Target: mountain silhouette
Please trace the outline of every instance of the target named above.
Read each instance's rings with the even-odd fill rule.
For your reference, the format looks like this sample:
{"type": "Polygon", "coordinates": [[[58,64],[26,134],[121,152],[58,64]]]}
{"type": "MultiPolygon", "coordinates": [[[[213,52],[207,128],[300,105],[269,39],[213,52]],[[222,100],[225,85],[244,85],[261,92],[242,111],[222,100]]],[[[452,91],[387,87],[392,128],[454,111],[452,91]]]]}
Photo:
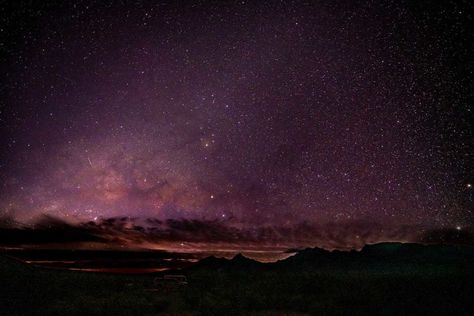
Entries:
{"type": "Polygon", "coordinates": [[[374,268],[390,266],[397,268],[420,265],[447,265],[453,267],[473,269],[474,259],[474,247],[470,246],[450,245],[426,245],[410,243],[380,243],[365,246],[359,251],[354,250],[348,251],[330,251],[318,248],[309,248],[301,250],[289,258],[272,263],[262,263],[248,258],[240,254],[231,259],[208,257],[200,261],[187,269],[216,270],[231,269],[235,271],[242,271],[259,269],[264,270],[305,270],[346,268],[355,269],[374,268]]]}

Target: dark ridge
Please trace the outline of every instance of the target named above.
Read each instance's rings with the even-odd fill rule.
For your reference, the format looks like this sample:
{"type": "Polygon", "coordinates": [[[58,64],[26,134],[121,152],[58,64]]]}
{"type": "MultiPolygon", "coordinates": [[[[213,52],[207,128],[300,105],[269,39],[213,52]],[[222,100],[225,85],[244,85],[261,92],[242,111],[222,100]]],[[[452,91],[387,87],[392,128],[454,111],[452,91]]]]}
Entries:
{"type": "Polygon", "coordinates": [[[0,245],[13,245],[36,244],[55,243],[59,242],[64,244],[74,242],[106,242],[108,239],[95,234],[88,230],[80,227],[68,226],[48,228],[38,228],[34,229],[28,228],[0,228],[0,245]]]}
{"type": "Polygon", "coordinates": [[[295,255],[283,260],[273,263],[261,263],[245,257],[241,254],[236,255],[233,259],[229,260],[210,257],[203,259],[190,268],[209,269],[218,269],[231,268],[237,270],[248,270],[256,268],[267,269],[278,269],[287,270],[304,269],[308,270],[328,268],[360,268],[386,265],[391,266],[399,266],[407,264],[436,264],[455,265],[459,267],[466,267],[472,270],[474,267],[474,247],[470,246],[430,245],[426,245],[410,243],[379,243],[381,244],[365,245],[361,251],[329,251],[318,248],[309,248],[299,251],[295,255]]]}
{"type": "Polygon", "coordinates": [[[256,261],[246,257],[240,253],[236,254],[231,260],[232,262],[237,263],[243,263],[254,262],[256,261]]]}
{"type": "Polygon", "coordinates": [[[240,253],[239,253],[231,259],[229,263],[233,267],[238,267],[242,268],[251,269],[258,268],[264,265],[263,263],[257,261],[244,256],[240,253]]]}

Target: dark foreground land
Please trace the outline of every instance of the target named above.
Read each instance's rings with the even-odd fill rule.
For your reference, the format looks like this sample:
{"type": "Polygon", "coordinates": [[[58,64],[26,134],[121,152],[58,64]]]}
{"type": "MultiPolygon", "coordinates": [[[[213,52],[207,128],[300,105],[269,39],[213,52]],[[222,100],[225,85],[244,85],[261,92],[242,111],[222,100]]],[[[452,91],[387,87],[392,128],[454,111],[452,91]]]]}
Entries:
{"type": "Polygon", "coordinates": [[[222,315],[468,315],[474,315],[474,250],[469,247],[430,246],[393,244],[380,244],[366,247],[360,252],[328,252],[317,249],[304,250],[286,260],[273,264],[263,264],[238,256],[231,260],[208,258],[185,270],[158,274],[131,275],[105,274],[46,269],[23,264],[5,256],[0,256],[0,315],[222,315]],[[186,275],[188,284],[154,281],[158,275],[177,273],[186,275]]]}

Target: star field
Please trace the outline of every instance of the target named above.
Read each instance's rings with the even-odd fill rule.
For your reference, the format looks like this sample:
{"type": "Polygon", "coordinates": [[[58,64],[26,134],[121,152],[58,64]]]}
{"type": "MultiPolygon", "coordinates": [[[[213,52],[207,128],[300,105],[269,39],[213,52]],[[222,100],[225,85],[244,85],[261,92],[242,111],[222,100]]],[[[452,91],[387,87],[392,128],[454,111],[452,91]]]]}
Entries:
{"type": "Polygon", "coordinates": [[[366,222],[395,229],[406,226],[461,229],[473,225],[472,202],[472,105],[468,98],[472,93],[472,35],[467,26],[472,19],[472,6],[468,2],[350,1],[198,1],[186,3],[163,2],[54,1],[42,4],[18,3],[5,5],[0,14],[2,78],[0,122],[2,126],[0,165],[1,177],[0,214],[28,223],[43,213],[76,223],[118,217],[219,221],[233,227],[249,229],[306,223],[315,227],[366,222]]]}

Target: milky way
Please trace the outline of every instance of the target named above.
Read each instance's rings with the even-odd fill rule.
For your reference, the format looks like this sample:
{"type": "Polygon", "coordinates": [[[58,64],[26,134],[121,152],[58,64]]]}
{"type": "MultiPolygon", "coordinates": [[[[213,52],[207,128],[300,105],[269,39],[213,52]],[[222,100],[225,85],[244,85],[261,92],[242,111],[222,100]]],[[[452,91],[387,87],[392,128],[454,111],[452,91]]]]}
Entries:
{"type": "Polygon", "coordinates": [[[472,74],[471,50],[472,36],[466,27],[472,18],[471,5],[462,2],[356,1],[239,1],[172,3],[88,1],[10,4],[0,12],[2,61],[1,114],[2,133],[0,214],[25,223],[33,222],[43,213],[71,222],[99,221],[112,217],[155,218],[159,220],[197,220],[252,231],[264,227],[330,227],[335,230],[364,224],[364,231],[373,228],[378,239],[392,238],[379,232],[388,229],[406,231],[406,227],[455,228],[464,229],[472,225],[472,135],[469,73],[472,74]]]}

